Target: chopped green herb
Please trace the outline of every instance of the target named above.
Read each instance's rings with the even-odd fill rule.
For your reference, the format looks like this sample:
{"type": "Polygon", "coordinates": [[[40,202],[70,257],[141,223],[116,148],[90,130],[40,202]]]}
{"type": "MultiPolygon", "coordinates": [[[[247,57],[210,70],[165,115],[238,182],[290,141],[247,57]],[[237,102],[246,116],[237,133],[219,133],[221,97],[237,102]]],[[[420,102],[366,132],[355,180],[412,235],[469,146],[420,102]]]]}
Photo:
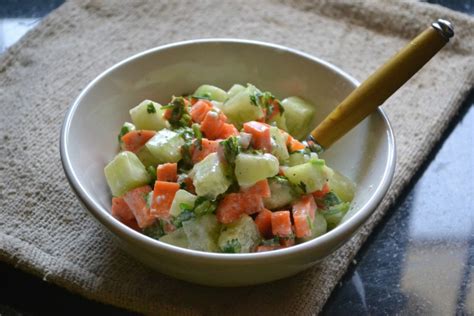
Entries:
{"type": "MultiPolygon", "coordinates": [[[[172,223],[178,228],[182,227],[183,222],[190,220],[195,218],[195,213],[189,210],[185,210],[178,215],[178,216],[173,219],[172,223]]],[[[182,204],[184,204],[183,202],[182,204]]],[[[181,205],[180,206],[181,208],[181,205]]]]}
{"type": "Polygon", "coordinates": [[[119,144],[122,144],[122,138],[123,136],[131,131],[136,129],[134,125],[132,123],[126,122],[125,122],[121,128],[119,133],[118,136],[118,140],[119,144]]]}
{"type": "Polygon", "coordinates": [[[306,185],[302,180],[298,185],[301,189],[303,192],[303,193],[307,193],[307,189],[306,185]]]}
{"type": "Polygon", "coordinates": [[[261,243],[261,245],[268,246],[273,246],[280,245],[280,238],[277,236],[275,236],[275,237],[271,239],[263,240],[261,243]]]}
{"type": "Polygon", "coordinates": [[[179,206],[182,211],[192,211],[193,209],[193,207],[188,204],[184,203],[180,203],[179,206]]]}
{"type": "Polygon", "coordinates": [[[223,147],[225,159],[232,166],[234,166],[236,157],[240,152],[240,148],[238,139],[234,136],[232,136],[225,140],[220,142],[219,145],[223,147]]]}
{"type": "Polygon", "coordinates": [[[145,197],[146,205],[148,209],[151,208],[152,201],[153,197],[153,191],[152,191],[145,195],[145,197]]]}
{"type": "Polygon", "coordinates": [[[254,106],[258,106],[257,99],[255,95],[250,95],[250,101],[254,106]]]}
{"type": "Polygon", "coordinates": [[[155,223],[150,226],[145,228],[143,231],[144,234],[152,238],[157,239],[158,239],[164,235],[164,232],[162,223],[160,220],[156,220],[155,223]]]}
{"type": "Polygon", "coordinates": [[[343,202],[341,200],[337,195],[337,194],[332,191],[330,191],[324,196],[323,201],[323,202],[327,209],[327,207],[329,207],[337,205],[343,202]]]}
{"type": "Polygon", "coordinates": [[[172,109],[171,116],[168,120],[171,126],[176,129],[178,128],[187,127],[191,124],[191,117],[188,112],[184,97],[173,97],[171,103],[161,108],[168,109],[172,109]]]}
{"type": "Polygon", "coordinates": [[[211,200],[205,197],[198,197],[195,202],[194,206],[194,210],[193,210],[196,215],[201,216],[207,214],[213,213],[217,208],[217,201],[215,200],[211,200]]]}
{"type": "Polygon", "coordinates": [[[200,129],[200,125],[195,123],[193,124],[192,125],[192,129],[194,133],[194,135],[196,139],[196,143],[199,150],[202,150],[202,134],[200,129]]]}
{"type": "Polygon", "coordinates": [[[239,253],[241,250],[241,245],[238,239],[232,239],[228,241],[227,241],[222,250],[225,253],[239,253]]]}
{"type": "Polygon", "coordinates": [[[155,183],[157,176],[156,171],[156,167],[152,165],[151,165],[147,167],[146,170],[150,176],[150,183],[153,184],[155,183]]]}
{"type": "Polygon", "coordinates": [[[147,106],[147,111],[149,114],[156,113],[156,109],[154,104],[150,102],[147,106]]]}

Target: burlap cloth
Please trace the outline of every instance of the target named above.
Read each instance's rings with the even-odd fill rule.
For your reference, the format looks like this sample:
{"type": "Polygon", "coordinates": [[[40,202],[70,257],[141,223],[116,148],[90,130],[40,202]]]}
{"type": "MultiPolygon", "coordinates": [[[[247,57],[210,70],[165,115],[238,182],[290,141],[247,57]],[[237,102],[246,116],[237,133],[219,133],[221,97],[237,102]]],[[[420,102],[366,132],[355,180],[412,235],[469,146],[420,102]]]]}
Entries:
{"type": "Polygon", "coordinates": [[[468,17],[437,6],[422,3],[391,1],[191,1],[74,1],[68,2],[55,11],[0,58],[0,204],[0,259],[88,298],[136,311],[157,314],[309,314],[318,313],[364,241],[395,200],[435,144],[473,85],[474,52],[474,21],[468,17]],[[396,175],[390,191],[378,209],[356,236],[319,266],[291,278],[260,286],[232,289],[207,288],[175,280],[151,271],[124,254],[90,216],[80,206],[63,175],[58,148],[60,127],[66,110],[87,83],[110,66],[126,57],[152,47],[181,40],[210,37],[232,37],[260,40],[286,45],[328,60],[361,80],[437,17],[445,17],[455,22],[456,38],[384,106],[389,115],[397,138],[398,158],[396,175]]]}

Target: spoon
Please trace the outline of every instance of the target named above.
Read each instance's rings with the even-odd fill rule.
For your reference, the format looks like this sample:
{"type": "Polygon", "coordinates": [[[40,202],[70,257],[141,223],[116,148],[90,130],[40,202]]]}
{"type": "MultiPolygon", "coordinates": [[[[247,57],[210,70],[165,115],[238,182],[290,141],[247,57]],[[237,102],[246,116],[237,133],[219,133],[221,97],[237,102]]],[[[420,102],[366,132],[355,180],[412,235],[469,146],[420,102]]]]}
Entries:
{"type": "Polygon", "coordinates": [[[345,98],[311,133],[306,140],[311,150],[320,153],[327,149],[340,138],[348,132],[380,106],[434,56],[449,40],[454,34],[452,25],[448,20],[439,19],[427,28],[371,75],[345,98]]]}

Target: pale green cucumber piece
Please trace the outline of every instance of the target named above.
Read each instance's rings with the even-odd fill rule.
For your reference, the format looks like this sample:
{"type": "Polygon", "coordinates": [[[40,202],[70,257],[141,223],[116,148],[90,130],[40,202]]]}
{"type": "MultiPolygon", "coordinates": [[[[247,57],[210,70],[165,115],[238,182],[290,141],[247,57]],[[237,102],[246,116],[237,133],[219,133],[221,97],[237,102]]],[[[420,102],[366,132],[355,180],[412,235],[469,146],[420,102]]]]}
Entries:
{"type": "Polygon", "coordinates": [[[197,196],[188,192],[188,191],[180,189],[176,193],[170,208],[170,215],[177,217],[183,210],[180,206],[182,204],[189,206],[191,210],[194,206],[195,201],[197,198],[197,196]]]}
{"type": "Polygon", "coordinates": [[[184,145],[184,141],[180,135],[172,131],[167,129],[163,129],[156,133],[145,145],[146,147],[159,163],[169,163],[178,162],[182,158],[181,153],[181,146],[184,145]]]}
{"type": "Polygon", "coordinates": [[[263,117],[263,112],[261,108],[257,105],[253,103],[251,97],[254,97],[256,92],[260,91],[254,86],[249,84],[246,88],[227,100],[223,105],[222,109],[224,113],[228,118],[231,123],[235,124],[239,129],[242,125],[242,124],[248,121],[256,120],[263,117]]]}
{"type": "Polygon", "coordinates": [[[324,187],[323,186],[327,179],[327,173],[325,169],[325,164],[324,160],[318,159],[310,159],[308,162],[298,165],[290,167],[284,171],[285,176],[288,178],[291,183],[300,187],[307,193],[309,193],[320,190],[324,187]]]}
{"type": "Polygon", "coordinates": [[[158,240],[160,241],[179,247],[188,248],[189,244],[188,239],[183,228],[179,228],[171,233],[163,236],[158,240]]]}
{"type": "Polygon", "coordinates": [[[275,177],[268,180],[271,193],[271,197],[263,199],[264,204],[266,208],[271,209],[277,209],[289,204],[294,200],[295,194],[288,180],[284,178],[275,177]]]}
{"type": "Polygon", "coordinates": [[[229,98],[231,98],[240,92],[246,89],[245,88],[243,85],[238,84],[234,84],[227,92],[228,99],[229,98]]]}
{"type": "Polygon", "coordinates": [[[237,155],[235,162],[235,175],[240,186],[250,186],[261,180],[271,177],[275,176],[279,171],[279,164],[278,159],[274,156],[270,154],[266,153],[262,155],[257,155],[251,154],[241,153],[237,155]]]}
{"type": "Polygon", "coordinates": [[[281,103],[284,108],[284,114],[288,131],[292,136],[300,140],[305,139],[309,132],[315,127],[311,125],[315,112],[315,108],[313,105],[299,97],[291,97],[284,99],[281,103]]]}
{"type": "Polygon", "coordinates": [[[160,162],[161,164],[161,160],[156,158],[155,156],[151,154],[150,150],[145,146],[142,146],[136,154],[137,156],[144,165],[147,168],[151,166],[156,168],[156,167],[160,162]]]}
{"type": "Polygon", "coordinates": [[[322,212],[322,214],[325,218],[327,222],[328,228],[329,230],[334,228],[335,227],[339,224],[341,220],[350,208],[350,203],[346,202],[344,202],[337,205],[329,207],[329,209],[322,212]]]}
{"type": "Polygon", "coordinates": [[[201,97],[206,98],[220,102],[224,102],[228,97],[227,92],[215,86],[211,85],[204,84],[197,88],[193,95],[197,97],[201,97]]]}
{"type": "Polygon", "coordinates": [[[244,214],[237,220],[229,224],[222,227],[218,242],[219,247],[222,252],[233,253],[246,253],[254,251],[257,246],[260,242],[261,238],[259,231],[256,224],[250,216],[244,214]]]}
{"type": "Polygon", "coordinates": [[[127,151],[123,151],[115,156],[115,157],[104,169],[105,176],[108,184],[113,196],[120,196],[132,189],[148,184],[150,179],[145,167],[134,153],[127,151]]]}
{"type": "Polygon", "coordinates": [[[283,130],[288,132],[288,128],[286,123],[286,119],[284,115],[279,114],[273,118],[270,122],[271,125],[276,124],[277,127],[283,130]]]}
{"type": "Polygon", "coordinates": [[[345,202],[351,202],[354,196],[356,185],[355,187],[355,183],[348,178],[337,171],[332,170],[329,177],[329,185],[330,189],[334,191],[341,200],[345,202]]]}
{"type": "Polygon", "coordinates": [[[275,127],[271,126],[273,127],[270,127],[270,131],[272,142],[272,154],[277,157],[281,165],[282,164],[286,164],[289,158],[289,155],[286,143],[287,141],[287,135],[285,135],[278,129],[280,128],[275,127]]]}
{"type": "Polygon", "coordinates": [[[301,151],[296,151],[298,152],[294,152],[289,155],[289,161],[288,166],[293,166],[305,163],[312,159],[319,159],[317,154],[313,152],[309,153],[305,153],[301,151]]]}
{"type": "Polygon", "coordinates": [[[183,222],[183,228],[188,240],[189,245],[188,248],[191,249],[210,252],[215,252],[219,250],[217,244],[217,240],[219,236],[220,229],[220,225],[217,220],[215,214],[207,214],[202,216],[195,219],[183,222]]]}
{"type": "Polygon", "coordinates": [[[142,130],[159,130],[170,127],[167,120],[162,117],[164,112],[161,108],[161,106],[159,103],[149,100],[143,100],[140,104],[133,108],[129,112],[133,122],[137,129],[142,130]]]}
{"type": "Polygon", "coordinates": [[[194,184],[198,196],[205,196],[214,199],[220,194],[225,192],[231,184],[231,180],[226,176],[226,172],[223,163],[219,159],[217,153],[212,153],[200,162],[194,165],[194,166],[190,173],[190,176],[193,180],[193,186],[194,184]]]}
{"type": "Polygon", "coordinates": [[[327,232],[327,222],[325,218],[322,214],[317,211],[316,211],[314,220],[313,221],[311,225],[311,236],[298,239],[300,240],[298,241],[307,241],[315,238],[322,235],[327,232]]]}

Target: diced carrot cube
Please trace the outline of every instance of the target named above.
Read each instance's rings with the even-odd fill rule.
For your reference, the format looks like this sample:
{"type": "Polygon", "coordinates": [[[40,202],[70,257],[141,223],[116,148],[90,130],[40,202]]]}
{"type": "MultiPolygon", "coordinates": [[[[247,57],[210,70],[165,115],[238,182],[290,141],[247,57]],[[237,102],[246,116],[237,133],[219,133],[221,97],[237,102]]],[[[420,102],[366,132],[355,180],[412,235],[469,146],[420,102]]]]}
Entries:
{"type": "Polygon", "coordinates": [[[200,148],[196,145],[193,146],[192,156],[192,160],[194,164],[195,164],[201,161],[210,154],[218,151],[219,143],[218,141],[209,140],[205,138],[203,138],[201,142],[201,148],[200,148]]]}
{"type": "Polygon", "coordinates": [[[243,124],[244,132],[248,133],[252,135],[252,146],[256,149],[261,149],[267,152],[271,152],[272,148],[271,141],[270,129],[270,125],[263,123],[254,121],[250,121],[243,124]]]}
{"type": "Polygon", "coordinates": [[[238,193],[231,193],[224,196],[224,198],[219,202],[216,213],[217,219],[220,223],[227,224],[231,223],[236,220],[240,218],[244,211],[242,207],[241,195],[238,193]]]}
{"type": "Polygon", "coordinates": [[[210,102],[203,100],[199,100],[190,108],[190,112],[192,120],[196,123],[201,123],[205,118],[208,112],[213,108],[210,102]]]}
{"type": "Polygon", "coordinates": [[[280,237],[287,237],[291,235],[292,233],[291,220],[290,216],[290,212],[286,210],[282,211],[272,212],[271,222],[272,224],[272,231],[273,235],[280,237]]]}
{"type": "Polygon", "coordinates": [[[287,141],[286,143],[289,148],[289,151],[292,152],[304,149],[305,147],[305,145],[300,142],[292,137],[291,135],[285,132],[285,133],[287,136],[287,141]]]}
{"type": "Polygon", "coordinates": [[[123,135],[121,139],[124,144],[124,149],[135,153],[136,152],[143,146],[144,146],[147,141],[153,137],[156,133],[155,131],[147,130],[133,130],[123,135]]]}
{"type": "Polygon", "coordinates": [[[221,135],[218,137],[221,139],[226,139],[232,136],[236,136],[239,135],[239,132],[236,127],[232,124],[228,123],[224,123],[222,129],[221,135]]]}
{"type": "Polygon", "coordinates": [[[272,224],[271,220],[272,216],[272,212],[267,209],[263,209],[262,211],[258,213],[257,217],[255,218],[255,222],[259,230],[262,237],[267,238],[267,239],[272,237],[272,224]]]}
{"type": "Polygon", "coordinates": [[[313,197],[319,199],[324,198],[325,195],[330,192],[329,182],[325,182],[322,188],[322,190],[316,191],[312,193],[313,197]]]}
{"type": "Polygon", "coordinates": [[[159,165],[158,164],[157,171],[157,180],[159,181],[176,182],[177,180],[177,163],[167,163],[159,165]]]}
{"type": "Polygon", "coordinates": [[[112,200],[112,207],[111,212],[112,216],[113,216],[121,222],[133,229],[137,230],[139,229],[138,224],[133,213],[122,197],[113,197],[112,200]]]}
{"type": "Polygon", "coordinates": [[[153,197],[151,205],[151,214],[156,217],[165,220],[169,218],[169,212],[171,205],[176,193],[180,188],[179,184],[174,182],[156,181],[155,183],[153,197]]]}
{"type": "Polygon", "coordinates": [[[262,198],[260,195],[254,194],[246,194],[238,193],[240,194],[241,206],[244,212],[249,215],[260,212],[264,207],[262,198]]]}
{"type": "Polygon", "coordinates": [[[209,139],[215,140],[219,138],[222,132],[222,130],[227,118],[224,114],[220,112],[218,113],[213,111],[209,111],[206,115],[204,119],[201,124],[201,130],[204,135],[209,139]]]}
{"type": "Polygon", "coordinates": [[[269,184],[267,178],[263,180],[259,181],[252,186],[241,190],[243,193],[254,194],[258,195],[263,198],[269,198],[271,195],[269,184]]]}
{"type": "Polygon", "coordinates": [[[151,187],[147,185],[129,191],[123,196],[124,200],[132,212],[137,222],[139,227],[143,229],[149,226],[154,223],[155,219],[150,212],[146,202],[146,198],[149,192],[151,192],[151,187]]]}
{"type": "Polygon", "coordinates": [[[314,219],[317,207],[312,195],[307,195],[302,197],[299,201],[294,204],[292,209],[295,229],[295,233],[296,237],[300,238],[307,237],[311,236],[311,224],[314,219]]]}

